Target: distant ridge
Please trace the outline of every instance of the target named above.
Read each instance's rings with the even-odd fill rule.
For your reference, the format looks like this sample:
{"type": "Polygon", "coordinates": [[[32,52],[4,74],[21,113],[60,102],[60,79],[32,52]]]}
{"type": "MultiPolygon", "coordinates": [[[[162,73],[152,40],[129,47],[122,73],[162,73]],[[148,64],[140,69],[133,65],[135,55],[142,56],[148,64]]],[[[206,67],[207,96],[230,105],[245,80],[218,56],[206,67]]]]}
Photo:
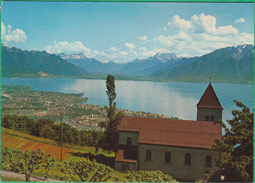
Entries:
{"type": "Polygon", "coordinates": [[[224,83],[243,83],[250,84],[254,83],[254,45],[241,45],[236,47],[229,47],[216,50],[208,54],[202,56],[198,58],[193,62],[187,65],[181,65],[177,67],[170,71],[151,74],[155,77],[159,77],[175,81],[196,82],[208,82],[208,78],[212,75],[213,82],[224,83]]]}
{"type": "Polygon", "coordinates": [[[152,57],[140,60],[136,58],[133,62],[116,63],[111,61],[104,63],[93,58],[88,58],[82,53],[69,55],[64,53],[57,55],[48,53],[44,51],[24,51],[15,47],[11,47],[6,44],[2,44],[2,69],[3,67],[2,77],[38,77],[50,75],[55,76],[68,76],[98,78],[104,79],[106,74],[113,74],[122,79],[141,80],[175,81],[184,82],[208,82],[208,79],[211,75],[214,83],[235,83],[254,84],[254,46],[249,44],[240,45],[236,47],[233,46],[219,49],[199,57],[179,57],[173,53],[157,53],[152,57]]]}
{"type": "Polygon", "coordinates": [[[44,73],[49,74],[56,76],[83,76],[86,72],[85,70],[74,65],[64,60],[60,57],[54,54],[50,54],[45,51],[32,51],[22,50],[18,48],[14,47],[10,47],[6,44],[2,44],[2,68],[7,70],[3,70],[2,77],[10,77],[30,76],[32,75],[37,76],[37,73],[41,71],[44,73]]]}

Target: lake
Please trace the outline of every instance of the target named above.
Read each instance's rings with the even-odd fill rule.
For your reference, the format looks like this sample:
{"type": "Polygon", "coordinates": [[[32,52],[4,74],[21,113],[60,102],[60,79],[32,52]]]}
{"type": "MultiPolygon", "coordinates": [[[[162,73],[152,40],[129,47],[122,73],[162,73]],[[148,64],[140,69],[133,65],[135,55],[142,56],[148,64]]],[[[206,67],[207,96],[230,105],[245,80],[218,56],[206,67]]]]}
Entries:
{"type": "MultiPolygon", "coordinates": [[[[197,110],[196,105],[199,101],[207,87],[209,83],[196,83],[174,82],[161,82],[139,81],[117,81],[115,83],[117,96],[116,98],[117,108],[128,109],[134,111],[142,111],[167,115],[170,117],[178,117],[181,119],[185,119],[196,120],[196,116],[197,110]]],[[[84,97],[88,97],[89,99],[87,103],[101,106],[108,105],[108,100],[105,90],[106,92],[105,80],[80,79],[66,78],[6,78],[2,80],[2,84],[20,85],[33,87],[34,90],[43,91],[50,91],[72,93],[84,93],[84,97]]],[[[231,110],[238,109],[233,102],[233,99],[241,100],[244,104],[250,108],[253,108],[254,89],[254,85],[230,84],[222,84],[212,83],[214,89],[224,110],[223,111],[223,121],[225,121],[232,118],[231,110]]]]}

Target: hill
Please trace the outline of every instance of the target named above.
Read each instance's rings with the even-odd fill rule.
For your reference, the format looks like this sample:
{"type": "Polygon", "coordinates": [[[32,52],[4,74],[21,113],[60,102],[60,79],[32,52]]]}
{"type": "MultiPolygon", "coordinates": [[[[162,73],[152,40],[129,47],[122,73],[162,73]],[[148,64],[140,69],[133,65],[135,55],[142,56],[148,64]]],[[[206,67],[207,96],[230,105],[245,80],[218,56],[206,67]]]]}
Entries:
{"type": "Polygon", "coordinates": [[[61,57],[67,59],[67,61],[72,63],[77,66],[79,66],[91,72],[115,74],[119,78],[124,78],[136,80],[142,79],[152,80],[169,81],[192,82],[208,82],[210,76],[215,83],[235,83],[250,84],[254,83],[254,73],[253,69],[254,57],[253,55],[254,51],[254,45],[240,45],[236,47],[228,47],[216,50],[208,54],[203,55],[199,57],[193,57],[189,58],[176,56],[174,53],[158,53],[151,57],[142,60],[136,59],[134,61],[123,64],[118,64],[113,62],[103,63],[92,58],[88,58],[82,54],[72,55],[68,55],[62,54],[61,57]]]}
{"type": "Polygon", "coordinates": [[[82,53],[76,54],[72,54],[68,55],[64,53],[60,53],[59,56],[70,63],[74,64],[74,65],[82,68],[89,72],[100,73],[118,73],[118,71],[124,67],[124,64],[118,64],[114,62],[103,63],[93,58],[88,58],[84,55],[82,53]]]}
{"type": "Polygon", "coordinates": [[[254,79],[254,57],[253,52],[254,54],[253,48],[254,49],[253,45],[243,45],[236,47],[229,47],[216,50],[211,53],[202,56],[198,58],[193,62],[189,64],[185,65],[181,65],[169,71],[158,73],[153,73],[152,76],[161,78],[168,79],[175,81],[196,82],[208,82],[209,77],[212,76],[213,82],[224,83],[241,83],[252,84],[254,79]]]}
{"type": "MultiPolygon", "coordinates": [[[[50,154],[57,159],[60,159],[60,143],[56,141],[53,140],[40,137],[33,136],[25,133],[16,131],[2,127],[1,128],[1,133],[2,145],[8,147],[13,147],[18,148],[24,151],[27,150],[35,150],[40,149],[50,154]]],[[[103,153],[101,149],[99,149],[97,153],[96,152],[96,147],[76,145],[65,143],[63,145],[63,159],[70,160],[74,160],[79,159],[83,157],[82,154],[99,154],[103,155],[106,157],[114,157],[114,153],[106,154],[108,153],[103,153]]]]}
{"type": "Polygon", "coordinates": [[[228,47],[216,50],[210,53],[197,57],[185,58],[187,57],[179,57],[172,53],[158,53],[151,57],[142,60],[136,59],[132,62],[120,63],[111,62],[103,63],[93,58],[89,58],[82,54],[74,54],[68,55],[62,52],[60,55],[50,54],[44,51],[24,51],[14,47],[10,47],[6,45],[2,45],[2,77],[50,77],[55,76],[74,77],[94,79],[104,79],[108,73],[116,76],[116,79],[135,80],[171,81],[188,82],[208,82],[210,76],[214,83],[229,83],[254,84],[254,45],[240,45],[236,47],[228,47]]]}
{"type": "MultiPolygon", "coordinates": [[[[1,127],[2,146],[9,147],[19,148],[23,151],[28,150],[35,150],[40,149],[45,152],[49,153],[58,160],[60,160],[60,145],[55,141],[39,137],[32,136],[24,133],[8,129],[1,127]]],[[[94,159],[99,163],[106,164],[107,166],[111,165],[114,161],[114,153],[109,154],[103,153],[101,149],[96,153],[96,148],[94,147],[74,145],[68,144],[63,144],[63,158],[65,162],[72,161],[83,161],[86,159],[90,159],[91,161],[94,159]]],[[[50,178],[60,180],[62,180],[63,176],[62,171],[61,173],[59,166],[61,161],[57,161],[57,166],[54,167],[50,173],[50,178]]],[[[43,177],[45,175],[43,174],[44,168],[42,167],[33,173],[33,176],[39,177],[43,177]]],[[[114,170],[115,175],[123,179],[123,174],[114,170]]],[[[2,170],[5,170],[5,167],[2,167],[2,170]]],[[[64,181],[68,181],[65,178],[64,181]]]]}
{"type": "Polygon", "coordinates": [[[75,65],[81,67],[87,71],[97,73],[107,73],[116,74],[124,76],[129,76],[142,77],[140,76],[148,77],[153,73],[157,71],[161,72],[165,70],[172,70],[173,68],[182,64],[185,64],[193,62],[197,57],[191,58],[179,58],[173,53],[158,53],[153,56],[146,59],[138,60],[140,59],[135,59],[135,60],[131,62],[121,63],[116,63],[111,61],[107,63],[103,63],[93,58],[88,58],[84,55],[80,53],[81,54],[73,54],[69,55],[62,53],[59,56],[62,58],[75,65]]]}
{"type": "MultiPolygon", "coordinates": [[[[36,150],[40,149],[45,152],[48,153],[50,153],[52,157],[54,157],[57,159],[61,159],[61,147],[56,146],[39,142],[34,141],[25,139],[25,138],[15,136],[4,133],[1,133],[1,141],[3,146],[10,147],[18,148],[24,151],[27,150],[36,150]]],[[[63,160],[64,160],[68,157],[72,150],[68,148],[63,148],[63,160]]]]}
{"type": "Polygon", "coordinates": [[[70,63],[64,60],[60,57],[54,54],[50,54],[45,51],[32,51],[22,50],[18,48],[14,47],[10,47],[3,44],[1,48],[2,50],[2,71],[3,69],[2,77],[9,77],[32,76],[40,76],[41,71],[46,74],[51,74],[57,76],[83,76],[86,72],[85,70],[70,63]]]}

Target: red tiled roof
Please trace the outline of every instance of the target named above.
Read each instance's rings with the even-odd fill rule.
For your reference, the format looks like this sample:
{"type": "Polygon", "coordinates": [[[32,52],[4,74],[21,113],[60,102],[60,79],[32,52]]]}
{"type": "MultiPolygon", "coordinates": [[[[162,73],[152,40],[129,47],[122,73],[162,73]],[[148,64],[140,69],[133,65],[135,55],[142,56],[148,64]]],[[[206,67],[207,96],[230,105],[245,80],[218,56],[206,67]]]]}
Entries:
{"type": "Polygon", "coordinates": [[[122,131],[139,132],[139,138],[138,143],[155,144],[160,145],[179,146],[183,147],[206,148],[210,148],[212,144],[215,144],[213,139],[217,139],[221,140],[222,137],[221,132],[221,126],[219,123],[200,121],[183,120],[163,119],[156,118],[134,117],[123,117],[120,124],[119,130],[122,131]]]}
{"type": "Polygon", "coordinates": [[[212,83],[210,83],[204,93],[197,105],[197,107],[202,108],[210,108],[223,109],[214,90],[211,84],[212,83]]]}

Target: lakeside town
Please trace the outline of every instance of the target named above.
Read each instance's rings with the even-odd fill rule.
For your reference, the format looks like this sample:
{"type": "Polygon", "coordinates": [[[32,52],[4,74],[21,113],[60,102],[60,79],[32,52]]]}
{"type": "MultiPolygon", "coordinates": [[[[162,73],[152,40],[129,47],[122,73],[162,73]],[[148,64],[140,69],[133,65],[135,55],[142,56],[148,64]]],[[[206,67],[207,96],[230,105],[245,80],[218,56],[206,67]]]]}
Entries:
{"type": "MultiPolygon", "coordinates": [[[[32,90],[32,87],[21,86],[17,85],[6,85],[2,84],[1,98],[2,108],[2,116],[8,114],[12,115],[25,116],[35,119],[46,118],[52,119],[58,123],[61,121],[60,115],[62,112],[63,116],[63,122],[67,123],[79,130],[99,130],[102,129],[98,126],[99,122],[106,121],[107,115],[106,109],[103,106],[87,104],[88,98],[81,93],[66,93],[54,92],[38,91],[32,90]]],[[[123,112],[127,116],[137,116],[155,118],[169,118],[167,115],[157,114],[141,111],[131,111],[127,109],[117,109],[117,112],[123,112]]]]}

